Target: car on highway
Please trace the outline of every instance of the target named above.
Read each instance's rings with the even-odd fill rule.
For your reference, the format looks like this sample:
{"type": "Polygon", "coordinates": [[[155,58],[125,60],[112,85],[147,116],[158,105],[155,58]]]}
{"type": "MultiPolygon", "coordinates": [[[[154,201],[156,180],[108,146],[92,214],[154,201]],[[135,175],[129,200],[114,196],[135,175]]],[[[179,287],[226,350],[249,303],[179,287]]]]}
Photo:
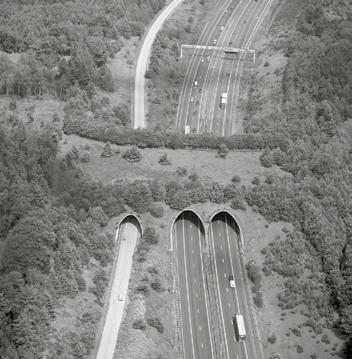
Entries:
{"type": "Polygon", "coordinates": [[[213,41],[213,45],[216,45],[217,43],[217,39],[214,39],[213,41]]]}
{"type": "Polygon", "coordinates": [[[210,62],[210,58],[209,54],[206,58],[206,61],[209,62],[210,62]]]}
{"type": "Polygon", "coordinates": [[[125,300],[124,299],[122,294],[119,294],[118,296],[118,300],[121,301],[125,300]]]}
{"type": "Polygon", "coordinates": [[[233,275],[229,275],[229,284],[231,288],[235,288],[236,286],[235,282],[234,277],[233,275]]]}
{"type": "Polygon", "coordinates": [[[190,98],[190,102],[194,102],[194,97],[192,95],[190,98]]]}
{"type": "Polygon", "coordinates": [[[202,56],[200,59],[200,62],[204,62],[204,58],[202,56]]]}
{"type": "Polygon", "coordinates": [[[224,30],[224,26],[221,26],[220,29],[220,31],[223,31],[224,30]]]}
{"type": "Polygon", "coordinates": [[[194,88],[197,88],[198,86],[198,82],[196,79],[194,82],[194,88]]]}

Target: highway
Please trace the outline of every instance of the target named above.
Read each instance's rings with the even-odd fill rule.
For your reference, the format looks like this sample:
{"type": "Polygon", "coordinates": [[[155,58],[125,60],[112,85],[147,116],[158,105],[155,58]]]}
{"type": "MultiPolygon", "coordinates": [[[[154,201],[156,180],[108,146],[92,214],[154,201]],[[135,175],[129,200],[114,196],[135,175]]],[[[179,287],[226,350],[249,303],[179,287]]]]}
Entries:
{"type": "Polygon", "coordinates": [[[255,339],[255,330],[252,316],[250,314],[250,302],[246,288],[245,275],[241,262],[239,246],[239,240],[234,221],[228,214],[223,212],[216,215],[211,222],[209,229],[209,239],[211,243],[212,254],[215,260],[215,269],[217,292],[220,303],[220,320],[226,333],[224,345],[224,350],[227,358],[260,359],[260,344],[255,339]],[[240,343],[236,341],[232,318],[237,313],[243,315],[247,334],[246,340],[240,343]],[[233,275],[236,283],[236,287],[232,289],[229,285],[229,275],[233,275]]]}
{"type": "MultiPolygon", "coordinates": [[[[239,125],[236,121],[236,109],[239,92],[240,77],[244,61],[252,61],[254,54],[226,54],[222,51],[198,49],[187,55],[191,57],[181,91],[176,122],[177,130],[184,131],[185,125],[189,125],[193,133],[211,132],[218,135],[227,136],[232,134],[238,130],[239,125]],[[228,103],[224,109],[220,109],[220,98],[222,93],[228,93],[228,103]],[[195,81],[199,82],[198,87],[194,86],[195,81]]],[[[232,1],[223,1],[223,6],[218,6],[218,12],[213,21],[209,22],[201,35],[198,44],[214,46],[214,40],[216,40],[215,46],[224,47],[250,48],[254,37],[260,27],[264,17],[270,7],[272,0],[263,0],[259,1],[249,0],[234,0],[232,1]]]]}
{"type": "Polygon", "coordinates": [[[110,294],[108,307],[104,325],[97,352],[96,359],[112,359],[117,341],[119,329],[123,316],[128,289],[129,279],[132,266],[132,260],[135,246],[140,234],[139,230],[135,224],[128,222],[121,225],[120,231],[125,240],[121,240],[119,250],[117,261],[113,275],[114,276],[110,294]]]}
{"type": "Polygon", "coordinates": [[[208,297],[205,285],[204,268],[201,252],[202,247],[204,247],[204,233],[199,220],[193,212],[185,212],[182,213],[173,226],[173,233],[176,255],[177,298],[179,298],[180,316],[182,335],[183,359],[210,359],[215,358],[214,347],[210,319],[208,297]]]}

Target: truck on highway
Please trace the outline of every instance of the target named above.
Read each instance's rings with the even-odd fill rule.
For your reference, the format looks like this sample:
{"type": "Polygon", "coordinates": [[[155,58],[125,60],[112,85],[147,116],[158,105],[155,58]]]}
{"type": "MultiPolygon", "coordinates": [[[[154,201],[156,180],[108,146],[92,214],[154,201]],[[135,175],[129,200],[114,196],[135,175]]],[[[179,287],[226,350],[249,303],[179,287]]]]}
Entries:
{"type": "Polygon", "coordinates": [[[245,340],[246,336],[246,331],[245,329],[243,316],[239,314],[236,314],[234,318],[233,316],[233,322],[236,338],[238,342],[242,342],[245,340]]]}
{"type": "Polygon", "coordinates": [[[191,130],[191,129],[190,125],[185,125],[184,133],[186,134],[190,134],[191,130]]]}
{"type": "Polygon", "coordinates": [[[220,100],[220,108],[223,109],[226,107],[227,101],[227,93],[222,93],[220,100]]]}

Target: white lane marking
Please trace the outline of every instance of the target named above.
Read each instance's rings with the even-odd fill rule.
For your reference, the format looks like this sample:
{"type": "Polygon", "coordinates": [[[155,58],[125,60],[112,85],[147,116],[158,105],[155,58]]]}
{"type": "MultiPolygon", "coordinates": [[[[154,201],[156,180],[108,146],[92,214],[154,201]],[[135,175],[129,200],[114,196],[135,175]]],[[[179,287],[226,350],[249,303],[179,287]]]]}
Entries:
{"type": "Polygon", "coordinates": [[[226,288],[226,292],[228,293],[229,289],[230,288],[226,288]]]}
{"type": "Polygon", "coordinates": [[[223,249],[222,243],[220,246],[221,249],[223,249]]]}
{"type": "MultiPolygon", "coordinates": [[[[232,24],[232,28],[233,28],[230,34],[230,39],[233,35],[233,31],[234,32],[238,24],[242,18],[242,16],[250,5],[251,5],[251,2],[249,1],[242,11],[236,22],[232,24]]],[[[213,122],[214,117],[215,105],[216,101],[212,101],[210,105],[210,120],[209,131],[212,132],[213,122]]],[[[215,89],[214,93],[217,94],[217,93],[219,86],[220,79],[224,63],[224,62],[223,58],[220,63],[220,67],[216,82],[215,89]]],[[[209,80],[209,84],[210,82],[212,80],[209,80]]],[[[228,44],[225,45],[228,46],[228,44]]]]}
{"type": "Polygon", "coordinates": [[[245,355],[246,359],[248,359],[248,353],[246,345],[246,342],[244,342],[245,355]]]}
{"type": "Polygon", "coordinates": [[[226,273],[224,273],[224,278],[226,278],[226,273]]]}
{"type": "Polygon", "coordinates": [[[201,343],[201,348],[203,348],[203,343],[201,343]]]}
{"type": "MultiPolygon", "coordinates": [[[[229,226],[227,222],[227,216],[225,216],[226,235],[226,239],[228,248],[228,252],[230,256],[230,260],[232,275],[234,275],[234,268],[232,256],[231,252],[231,248],[229,238],[229,226]]],[[[239,301],[238,296],[237,289],[236,287],[234,288],[235,292],[236,302],[237,304],[238,314],[241,314],[240,309],[239,301]]]]}
{"type": "Polygon", "coordinates": [[[196,283],[196,278],[194,278],[194,282],[196,283]]]}
{"type": "Polygon", "coordinates": [[[190,332],[191,336],[191,344],[192,348],[193,358],[195,358],[195,354],[193,336],[192,322],[191,315],[191,310],[189,293],[188,282],[187,265],[186,258],[185,241],[185,237],[184,216],[182,221],[183,225],[183,241],[184,259],[185,271],[186,281],[186,285],[187,299],[189,311],[190,332]]]}
{"type": "Polygon", "coordinates": [[[194,254],[194,250],[192,249],[191,253],[192,251],[192,254],[194,254]]]}
{"type": "Polygon", "coordinates": [[[195,268],[195,263],[193,263],[193,268],[195,268]]]}
{"type": "MultiPolygon", "coordinates": [[[[180,315],[179,317],[181,329],[182,341],[183,348],[185,348],[184,334],[182,320],[182,307],[181,300],[178,300],[179,305],[180,309],[180,315]]],[[[177,283],[177,289],[179,292],[180,285],[180,281],[178,268],[178,264],[177,245],[177,240],[175,240],[175,244],[176,262],[177,283]]],[[[176,231],[176,228],[174,228],[174,231],[176,231]]],[[[176,234],[175,237],[176,239],[176,234]]],[[[177,303],[176,304],[177,306],[177,303]]]]}
{"type": "MultiPolygon", "coordinates": [[[[229,353],[227,340],[225,323],[223,310],[222,308],[222,304],[220,288],[218,275],[216,262],[215,265],[215,274],[217,285],[218,292],[219,298],[220,309],[223,327],[224,333],[225,333],[224,338],[225,346],[227,354],[227,358],[230,358],[229,353]]],[[[213,235],[212,226],[210,226],[210,236],[212,247],[211,245],[214,258],[216,259],[215,249],[213,235]]]]}
{"type": "Polygon", "coordinates": [[[199,329],[201,332],[202,328],[201,325],[199,325],[199,329]]]}
{"type": "Polygon", "coordinates": [[[210,320],[209,322],[210,312],[208,306],[208,300],[205,285],[204,269],[203,262],[200,237],[201,236],[200,227],[201,224],[199,219],[197,216],[198,229],[197,234],[198,232],[198,240],[199,248],[201,263],[202,273],[203,287],[205,302],[207,317],[208,328],[209,334],[212,357],[215,358],[215,354],[214,352],[212,332],[210,328],[210,320]]]}
{"type": "Polygon", "coordinates": [[[231,303],[229,301],[228,305],[229,309],[231,307],[231,303]]]}
{"type": "Polygon", "coordinates": [[[197,299],[198,296],[198,293],[196,291],[195,295],[197,299]]]}
{"type": "MultiPolygon", "coordinates": [[[[233,263],[230,244],[229,239],[229,227],[227,221],[227,216],[225,216],[225,221],[227,237],[228,250],[230,254],[230,258],[231,268],[233,272],[233,263]]],[[[250,312],[250,308],[247,299],[247,290],[245,286],[244,292],[245,304],[248,311],[248,314],[252,321],[252,319],[253,319],[250,312]]],[[[244,270],[241,261],[240,262],[240,272],[242,283],[244,283],[245,285],[244,270]]],[[[237,290],[237,287],[235,287],[235,293],[238,312],[240,315],[240,309],[237,290]]],[[[256,344],[255,346],[253,331],[254,329],[252,325],[250,325],[251,331],[252,331],[252,335],[250,335],[252,343],[253,343],[253,347],[256,348],[256,344]]],[[[248,355],[246,352],[246,355],[247,359],[248,359],[248,355]]]]}
{"type": "MultiPolygon", "coordinates": [[[[206,96],[203,94],[207,91],[203,91],[201,95],[199,102],[199,111],[197,121],[197,133],[199,133],[200,121],[200,120],[203,116],[204,120],[204,125],[207,126],[207,118],[206,114],[208,108],[204,109],[204,107],[208,107],[206,106],[202,106],[203,102],[204,103],[208,104],[207,96],[206,96]],[[203,111],[202,110],[203,107],[203,111]]],[[[216,60],[216,56],[215,51],[213,51],[211,57],[211,61],[207,69],[206,68],[206,73],[203,87],[205,88],[205,89],[210,87],[212,71],[210,69],[212,66],[214,69],[214,65],[212,65],[216,60]]],[[[239,1],[232,13],[228,21],[232,21],[232,17],[236,18],[235,17],[237,14],[237,10],[240,6],[242,2],[243,1],[239,1]]],[[[227,32],[227,30],[221,33],[219,40],[220,42],[225,38],[226,38],[225,32],[227,32]]],[[[236,27],[238,22],[239,22],[243,12],[242,12],[237,22],[234,26],[234,28],[236,27]]],[[[209,129],[211,133],[212,122],[211,121],[209,129]]],[[[215,94],[217,90],[217,86],[215,89],[215,94]]],[[[249,1],[247,6],[246,4],[246,8],[250,3],[249,1]]],[[[233,30],[232,30],[231,35],[232,37],[232,34],[233,30]]],[[[221,63],[222,65],[222,60],[221,63]]]]}
{"type": "Polygon", "coordinates": [[[225,261],[224,257],[223,259],[222,257],[222,263],[226,262],[225,261]]]}
{"type": "Polygon", "coordinates": [[[198,309],[200,308],[197,308],[197,312],[198,314],[200,310],[198,309]]]}
{"type": "Polygon", "coordinates": [[[219,237],[221,237],[221,232],[219,232],[219,237]]]}

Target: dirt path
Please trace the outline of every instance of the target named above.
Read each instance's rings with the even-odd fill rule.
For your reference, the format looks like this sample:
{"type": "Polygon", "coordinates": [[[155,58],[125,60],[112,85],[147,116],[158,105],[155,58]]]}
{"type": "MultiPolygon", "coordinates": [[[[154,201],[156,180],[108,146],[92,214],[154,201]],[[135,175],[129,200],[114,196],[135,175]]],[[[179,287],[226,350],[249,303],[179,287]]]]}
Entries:
{"type": "Polygon", "coordinates": [[[135,77],[134,100],[134,111],[133,128],[145,128],[145,75],[153,43],[158,32],[161,28],[164,22],[176,8],[184,0],[172,0],[170,4],[166,6],[152,24],[145,36],[140,52],[137,62],[135,77]]]}
{"type": "Polygon", "coordinates": [[[106,317],[103,331],[100,342],[96,359],[112,359],[114,352],[118,336],[118,334],[124,311],[128,288],[129,280],[132,264],[132,259],[134,250],[139,234],[137,227],[134,224],[126,222],[122,229],[122,234],[125,239],[121,241],[117,262],[114,275],[114,279],[111,290],[109,301],[108,311],[106,317]]]}

